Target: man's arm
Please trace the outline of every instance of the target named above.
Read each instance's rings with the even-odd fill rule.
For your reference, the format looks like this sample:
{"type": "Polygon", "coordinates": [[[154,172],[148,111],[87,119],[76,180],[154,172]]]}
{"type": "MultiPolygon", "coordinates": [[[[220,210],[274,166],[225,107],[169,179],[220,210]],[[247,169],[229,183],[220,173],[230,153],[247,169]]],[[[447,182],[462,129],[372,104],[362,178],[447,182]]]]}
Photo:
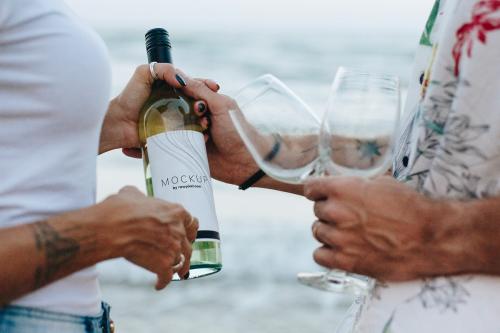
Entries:
{"type": "Polygon", "coordinates": [[[314,258],[322,266],[341,269],[389,281],[404,281],[427,277],[472,273],[500,275],[500,198],[483,199],[466,202],[430,199],[389,177],[383,177],[371,180],[347,177],[331,177],[307,182],[304,195],[315,202],[315,213],[319,220],[313,224],[313,236],[324,245],[315,251],[314,258]]]}
{"type": "Polygon", "coordinates": [[[443,248],[449,252],[451,256],[456,256],[455,259],[456,272],[500,275],[500,197],[487,199],[477,200],[466,202],[450,202],[451,208],[455,213],[456,219],[451,218],[447,219],[443,227],[438,229],[446,238],[450,239],[450,245],[443,244],[443,248]]]}

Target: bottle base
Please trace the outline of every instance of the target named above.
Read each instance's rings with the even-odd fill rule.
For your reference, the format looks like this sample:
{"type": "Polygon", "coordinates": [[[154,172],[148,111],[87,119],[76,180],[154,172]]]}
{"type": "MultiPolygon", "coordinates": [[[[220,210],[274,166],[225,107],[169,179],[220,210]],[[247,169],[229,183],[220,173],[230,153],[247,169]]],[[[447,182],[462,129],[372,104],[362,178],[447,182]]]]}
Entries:
{"type": "MultiPolygon", "coordinates": [[[[192,247],[193,249],[190,265],[190,274],[189,279],[194,279],[212,275],[222,270],[222,263],[220,247],[220,241],[215,239],[199,239],[194,242],[192,247]]],[[[175,274],[173,280],[180,280],[180,277],[175,274]]]]}
{"type": "MultiPolygon", "coordinates": [[[[222,264],[218,264],[198,263],[191,263],[190,270],[190,275],[188,280],[190,280],[204,277],[212,275],[217,273],[221,271],[222,269],[222,264]]],[[[179,276],[175,274],[173,279],[171,280],[175,281],[179,281],[181,280],[179,276]]]]}

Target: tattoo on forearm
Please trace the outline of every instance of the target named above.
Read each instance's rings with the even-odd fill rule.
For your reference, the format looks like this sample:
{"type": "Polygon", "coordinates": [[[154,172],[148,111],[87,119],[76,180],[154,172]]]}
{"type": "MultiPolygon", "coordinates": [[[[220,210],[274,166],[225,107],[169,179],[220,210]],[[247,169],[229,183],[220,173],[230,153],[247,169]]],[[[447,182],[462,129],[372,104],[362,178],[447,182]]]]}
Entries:
{"type": "Polygon", "coordinates": [[[62,267],[70,262],[80,251],[80,245],[78,241],[72,238],[63,236],[48,223],[46,222],[40,222],[33,225],[37,250],[45,253],[45,265],[37,267],[35,271],[35,288],[38,288],[51,281],[54,276],[62,267]]]}

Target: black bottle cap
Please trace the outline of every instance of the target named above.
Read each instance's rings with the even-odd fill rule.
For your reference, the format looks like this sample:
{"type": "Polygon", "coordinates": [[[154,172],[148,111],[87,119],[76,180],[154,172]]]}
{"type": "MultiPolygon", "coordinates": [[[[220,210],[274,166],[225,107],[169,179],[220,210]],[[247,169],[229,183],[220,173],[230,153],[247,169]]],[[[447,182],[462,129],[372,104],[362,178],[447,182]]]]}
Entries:
{"type": "Polygon", "coordinates": [[[168,63],[172,63],[171,55],[170,51],[171,45],[169,37],[169,33],[165,29],[161,28],[156,28],[148,31],[145,36],[147,54],[148,56],[148,62],[168,63]]]}

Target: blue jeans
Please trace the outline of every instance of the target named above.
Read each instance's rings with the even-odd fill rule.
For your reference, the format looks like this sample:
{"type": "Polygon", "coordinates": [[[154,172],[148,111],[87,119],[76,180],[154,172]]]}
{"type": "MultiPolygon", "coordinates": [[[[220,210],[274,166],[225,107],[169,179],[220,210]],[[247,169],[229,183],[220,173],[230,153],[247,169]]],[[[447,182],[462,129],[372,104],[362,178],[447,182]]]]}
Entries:
{"type": "Polygon", "coordinates": [[[110,328],[110,316],[109,318],[110,306],[103,302],[101,313],[95,317],[88,317],[71,315],[45,311],[39,309],[15,306],[8,306],[4,308],[0,308],[0,332],[3,333],[93,333],[111,333],[110,328]]]}

